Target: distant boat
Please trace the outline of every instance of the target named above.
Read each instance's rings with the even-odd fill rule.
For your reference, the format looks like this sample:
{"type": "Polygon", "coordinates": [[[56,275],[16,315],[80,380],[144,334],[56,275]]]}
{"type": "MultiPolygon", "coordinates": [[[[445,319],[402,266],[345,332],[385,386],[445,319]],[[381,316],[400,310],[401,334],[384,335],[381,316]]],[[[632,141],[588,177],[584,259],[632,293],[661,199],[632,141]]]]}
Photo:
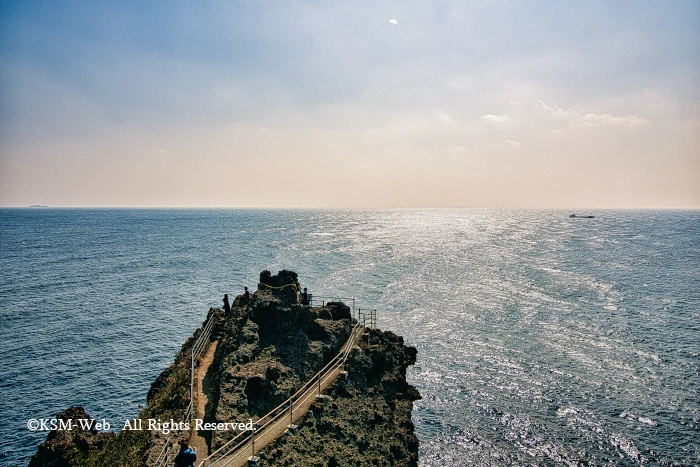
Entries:
{"type": "Polygon", "coordinates": [[[578,215],[574,213],[573,213],[569,215],[569,218],[595,218],[595,216],[591,215],[578,215]]]}
{"type": "Polygon", "coordinates": [[[36,205],[31,205],[28,207],[33,208],[46,208],[50,207],[46,205],[42,205],[34,204],[36,205]]]}

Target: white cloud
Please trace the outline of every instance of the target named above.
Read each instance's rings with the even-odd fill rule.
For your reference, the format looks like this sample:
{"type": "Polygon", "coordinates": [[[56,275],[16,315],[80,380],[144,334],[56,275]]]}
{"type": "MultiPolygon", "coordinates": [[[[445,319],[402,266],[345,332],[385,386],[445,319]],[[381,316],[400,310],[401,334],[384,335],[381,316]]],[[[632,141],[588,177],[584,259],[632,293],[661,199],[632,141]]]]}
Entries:
{"type": "Polygon", "coordinates": [[[393,25],[397,25],[398,23],[397,19],[393,18],[389,20],[389,23],[393,25]]]}
{"type": "Polygon", "coordinates": [[[453,118],[446,114],[441,112],[437,112],[433,115],[440,121],[446,123],[455,123],[455,121],[453,118]]]}
{"type": "Polygon", "coordinates": [[[584,115],[580,116],[575,120],[575,124],[590,128],[599,127],[614,127],[633,128],[645,125],[650,122],[643,118],[631,115],[622,117],[605,114],[587,113],[584,115]]]}
{"type": "Polygon", "coordinates": [[[601,127],[618,128],[633,128],[649,124],[648,120],[642,117],[632,115],[624,116],[618,116],[605,113],[598,113],[588,109],[582,109],[562,108],[555,105],[550,105],[541,100],[539,102],[542,109],[551,117],[557,120],[565,122],[572,126],[591,128],[601,127]]]}
{"type": "Polygon", "coordinates": [[[543,101],[539,99],[539,104],[540,104],[542,109],[543,109],[553,117],[558,118],[564,118],[571,115],[572,111],[563,109],[555,105],[548,105],[543,101]]]}
{"type": "Polygon", "coordinates": [[[490,123],[497,124],[503,124],[508,123],[510,122],[510,118],[506,115],[500,115],[488,114],[483,117],[483,121],[484,120],[490,123]]]}
{"type": "Polygon", "coordinates": [[[514,140],[506,139],[505,141],[504,139],[504,144],[513,149],[518,149],[524,145],[520,142],[514,140]]]}

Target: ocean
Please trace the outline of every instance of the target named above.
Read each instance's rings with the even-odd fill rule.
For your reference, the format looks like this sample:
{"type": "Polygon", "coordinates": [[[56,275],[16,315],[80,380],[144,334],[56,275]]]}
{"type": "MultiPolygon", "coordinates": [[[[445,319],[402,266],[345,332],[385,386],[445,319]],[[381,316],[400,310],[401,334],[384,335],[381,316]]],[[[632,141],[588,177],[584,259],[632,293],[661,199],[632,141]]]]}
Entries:
{"type": "Polygon", "coordinates": [[[90,416],[108,420],[116,430],[138,413],[152,380],[170,364],[184,342],[201,323],[210,307],[221,306],[224,293],[240,294],[245,286],[255,289],[260,271],[296,270],[301,284],[313,295],[355,297],[357,308],[376,309],[378,327],[401,335],[420,352],[407,377],[424,397],[414,405],[413,417],[419,439],[421,466],[622,465],[700,465],[700,211],[595,211],[595,219],[570,219],[565,211],[463,209],[401,210],[278,210],[0,209],[0,312],[4,333],[1,347],[0,466],[25,466],[47,433],[28,430],[28,419],[51,418],[71,405],[83,405],[90,416]]]}

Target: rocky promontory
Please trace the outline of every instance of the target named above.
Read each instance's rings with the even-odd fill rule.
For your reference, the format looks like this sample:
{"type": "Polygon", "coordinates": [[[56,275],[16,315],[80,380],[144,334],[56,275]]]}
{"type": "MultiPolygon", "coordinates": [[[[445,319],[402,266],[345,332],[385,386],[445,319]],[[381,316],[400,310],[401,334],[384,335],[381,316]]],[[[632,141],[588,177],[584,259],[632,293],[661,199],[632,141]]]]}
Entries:
{"type": "MultiPolygon", "coordinates": [[[[348,306],[337,301],[313,307],[299,299],[300,286],[296,272],[282,271],[275,275],[263,270],[256,292],[248,296],[238,295],[227,309],[211,308],[207,317],[214,324],[206,351],[200,359],[201,391],[194,403],[196,417],[208,423],[255,421],[283,403],[337,355],[351,334],[356,323],[348,306]]],[[[421,394],[406,382],[406,368],[415,363],[417,350],[404,345],[402,337],[368,328],[349,353],[339,377],[311,407],[298,424],[298,429],[262,449],[258,465],[313,466],[418,466],[418,443],[411,418],[412,404],[421,394]]],[[[87,466],[152,466],[174,437],[188,437],[198,444],[198,462],[239,433],[226,430],[203,431],[191,429],[165,433],[155,430],[123,430],[118,433],[99,433],[94,429],[71,433],[52,431],[30,462],[30,467],[87,466]]],[[[137,416],[146,427],[148,420],[181,421],[190,401],[190,357],[193,345],[204,331],[204,324],[183,346],[173,362],[153,383],[148,393],[146,408],[137,416]]],[[[79,408],[70,408],[61,417],[90,418],[79,408]]]]}

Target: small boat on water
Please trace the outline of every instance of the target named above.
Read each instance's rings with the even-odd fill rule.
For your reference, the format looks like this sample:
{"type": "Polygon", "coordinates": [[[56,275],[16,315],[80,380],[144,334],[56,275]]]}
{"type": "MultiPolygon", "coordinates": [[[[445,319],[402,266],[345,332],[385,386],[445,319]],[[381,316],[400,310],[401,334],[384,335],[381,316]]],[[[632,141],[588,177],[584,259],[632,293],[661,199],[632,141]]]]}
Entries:
{"type": "Polygon", "coordinates": [[[569,215],[569,218],[586,218],[590,219],[591,218],[595,218],[595,216],[591,215],[578,215],[574,213],[573,213],[569,215]]]}

